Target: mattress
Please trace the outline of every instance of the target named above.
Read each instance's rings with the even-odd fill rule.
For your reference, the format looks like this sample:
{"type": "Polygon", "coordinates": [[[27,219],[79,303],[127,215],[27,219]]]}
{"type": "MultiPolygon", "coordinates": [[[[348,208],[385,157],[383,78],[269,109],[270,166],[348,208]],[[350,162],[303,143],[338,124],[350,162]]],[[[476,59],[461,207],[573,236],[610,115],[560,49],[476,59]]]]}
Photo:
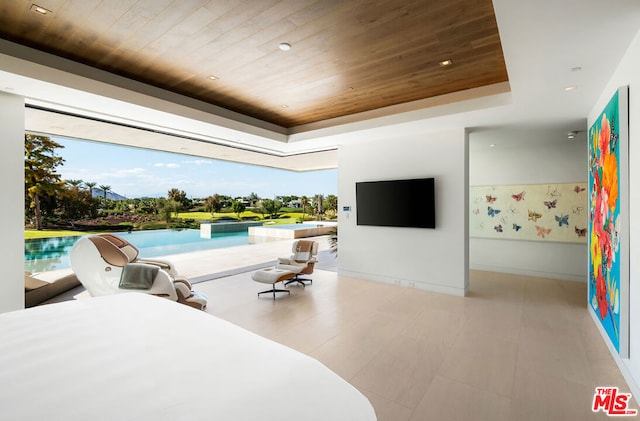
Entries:
{"type": "Polygon", "coordinates": [[[0,419],[15,420],[97,420],[322,420],[376,420],[375,413],[367,398],[347,382],[317,360],[211,315],[171,301],[139,293],[128,293],[47,305],[0,315],[0,419]]]}

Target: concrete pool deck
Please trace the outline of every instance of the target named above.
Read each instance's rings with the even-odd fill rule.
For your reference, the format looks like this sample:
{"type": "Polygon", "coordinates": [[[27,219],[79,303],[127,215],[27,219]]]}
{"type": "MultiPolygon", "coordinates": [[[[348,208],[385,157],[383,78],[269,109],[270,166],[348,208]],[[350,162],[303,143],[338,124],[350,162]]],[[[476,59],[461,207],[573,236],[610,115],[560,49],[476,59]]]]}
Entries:
{"type": "MultiPolygon", "coordinates": [[[[281,239],[283,240],[208,250],[159,257],[170,261],[175,265],[179,274],[197,282],[209,276],[264,264],[275,264],[278,257],[287,257],[291,255],[292,239],[281,239]]],[[[307,239],[318,241],[319,245],[319,251],[329,250],[328,236],[307,237],[307,239]]]]}
{"type": "MultiPolygon", "coordinates": [[[[186,277],[194,284],[230,276],[240,273],[248,272],[275,265],[278,257],[287,257],[291,255],[291,248],[294,240],[284,239],[245,245],[162,256],[157,257],[169,261],[176,267],[179,274],[186,277]]],[[[318,241],[319,245],[319,258],[318,269],[324,266],[336,266],[335,255],[329,253],[329,236],[308,237],[308,239],[318,241]]],[[[89,297],[88,292],[80,286],[44,302],[44,304],[89,297]]],[[[199,290],[196,284],[193,289],[199,290]]]]}
{"type": "Polygon", "coordinates": [[[260,237],[284,239],[293,239],[304,238],[327,235],[336,229],[337,223],[333,222],[313,221],[301,224],[285,225],[269,225],[253,226],[248,228],[248,233],[250,237],[260,237]]]}

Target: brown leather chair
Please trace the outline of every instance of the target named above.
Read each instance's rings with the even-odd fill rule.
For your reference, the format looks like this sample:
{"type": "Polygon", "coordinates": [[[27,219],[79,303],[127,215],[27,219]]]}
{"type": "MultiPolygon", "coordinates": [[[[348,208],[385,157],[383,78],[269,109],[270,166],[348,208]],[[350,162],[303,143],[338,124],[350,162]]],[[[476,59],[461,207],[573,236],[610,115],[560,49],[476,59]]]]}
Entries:
{"type": "Polygon", "coordinates": [[[278,258],[277,269],[289,271],[295,273],[295,276],[290,280],[285,283],[285,285],[289,285],[291,283],[297,283],[305,286],[304,280],[305,281],[313,282],[311,278],[306,277],[302,277],[299,275],[310,275],[314,272],[314,267],[317,261],[318,248],[319,246],[318,242],[309,240],[295,240],[292,245],[292,255],[285,258],[278,258]]]}

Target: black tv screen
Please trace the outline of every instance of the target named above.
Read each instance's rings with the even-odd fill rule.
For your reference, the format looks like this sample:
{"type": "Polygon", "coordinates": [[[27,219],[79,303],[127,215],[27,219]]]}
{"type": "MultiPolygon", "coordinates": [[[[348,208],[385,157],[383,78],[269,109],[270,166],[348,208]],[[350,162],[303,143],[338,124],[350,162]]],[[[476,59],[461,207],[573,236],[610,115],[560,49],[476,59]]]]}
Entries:
{"type": "Polygon", "coordinates": [[[356,203],[357,225],[400,227],[435,228],[435,203],[434,178],[361,182],[356,182],[356,203]]]}

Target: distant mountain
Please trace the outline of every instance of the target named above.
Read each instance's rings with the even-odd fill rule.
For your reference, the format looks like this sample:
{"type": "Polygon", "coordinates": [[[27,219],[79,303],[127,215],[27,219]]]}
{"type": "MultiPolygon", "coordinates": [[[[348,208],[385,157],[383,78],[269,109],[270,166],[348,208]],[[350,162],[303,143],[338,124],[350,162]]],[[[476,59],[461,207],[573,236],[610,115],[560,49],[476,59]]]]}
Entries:
{"type": "MultiPolygon", "coordinates": [[[[123,200],[127,199],[126,197],[113,192],[107,192],[107,198],[113,200],[123,200]]],[[[92,197],[104,197],[104,192],[96,188],[92,188],[92,197]]]]}

